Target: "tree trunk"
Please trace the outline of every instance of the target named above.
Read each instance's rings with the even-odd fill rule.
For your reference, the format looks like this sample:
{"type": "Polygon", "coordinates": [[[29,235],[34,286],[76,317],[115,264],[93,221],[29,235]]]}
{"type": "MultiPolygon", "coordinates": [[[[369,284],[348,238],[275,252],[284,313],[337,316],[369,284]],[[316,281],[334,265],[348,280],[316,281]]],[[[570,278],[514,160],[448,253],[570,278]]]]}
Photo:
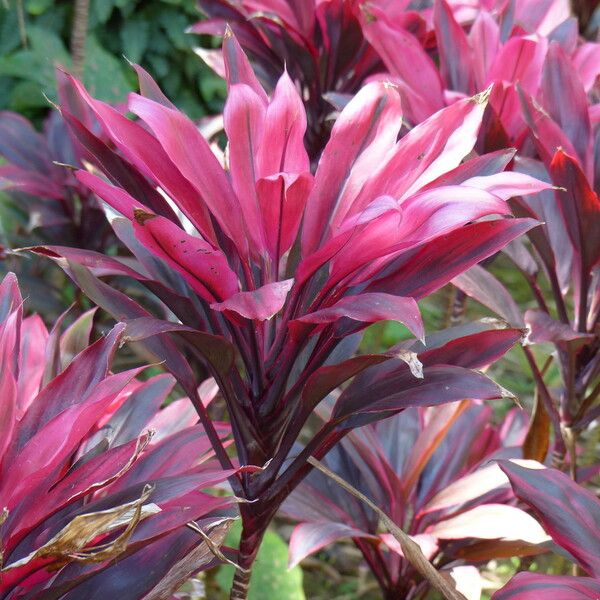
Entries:
{"type": "Polygon", "coordinates": [[[76,0],[74,7],[73,21],[71,33],[71,52],[73,73],[80,79],[83,75],[84,64],[85,58],[85,48],[88,24],[90,0],[76,0]]]}

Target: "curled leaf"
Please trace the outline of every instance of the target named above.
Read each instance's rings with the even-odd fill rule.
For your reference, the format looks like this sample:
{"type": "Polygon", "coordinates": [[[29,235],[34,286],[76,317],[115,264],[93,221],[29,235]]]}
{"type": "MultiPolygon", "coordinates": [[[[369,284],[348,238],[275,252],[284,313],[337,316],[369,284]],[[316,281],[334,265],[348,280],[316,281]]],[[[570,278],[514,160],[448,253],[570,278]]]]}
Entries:
{"type": "Polygon", "coordinates": [[[145,504],[152,492],[152,487],[146,486],[138,499],[120,506],[101,511],[78,515],[46,543],[25,557],[4,567],[3,572],[23,566],[37,559],[51,559],[54,564],[61,565],[73,559],[82,562],[100,562],[116,557],[127,548],[127,544],[137,524],[142,520],[162,510],[154,503],[145,504]],[[109,543],[88,547],[93,540],[118,529],[126,525],[125,530],[115,539],[109,543]]]}

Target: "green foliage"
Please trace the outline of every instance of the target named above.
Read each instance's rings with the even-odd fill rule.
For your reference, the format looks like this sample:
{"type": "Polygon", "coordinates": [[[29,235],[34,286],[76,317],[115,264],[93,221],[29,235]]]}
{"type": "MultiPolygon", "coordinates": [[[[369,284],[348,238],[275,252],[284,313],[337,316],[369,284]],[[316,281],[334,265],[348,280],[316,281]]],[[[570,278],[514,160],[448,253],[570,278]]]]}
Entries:
{"type": "MultiPolygon", "coordinates": [[[[186,28],[200,18],[193,0],[90,0],[84,81],[94,96],[110,102],[122,102],[129,91],[136,89],[136,76],[125,59],[140,64],[150,71],[168,96],[194,119],[221,109],[225,93],[224,83],[194,54],[193,48],[198,41],[195,35],[185,33],[186,28]]],[[[55,100],[54,66],[59,65],[69,68],[71,64],[69,49],[74,2],[65,0],[23,0],[25,31],[19,25],[17,0],[8,0],[0,4],[0,110],[14,110],[39,122],[49,109],[45,97],[55,100]]]]}
{"type": "MultiPolygon", "coordinates": [[[[279,535],[271,530],[267,530],[257,556],[253,569],[249,595],[249,600],[271,600],[275,598],[284,598],[288,600],[305,600],[302,581],[302,572],[299,566],[292,569],[287,569],[288,551],[287,544],[279,535]]],[[[219,568],[216,579],[220,587],[224,590],[230,590],[234,573],[234,567],[226,565],[219,568]]],[[[241,530],[241,526],[239,522],[231,528],[226,541],[227,545],[237,546],[241,530]]]]}

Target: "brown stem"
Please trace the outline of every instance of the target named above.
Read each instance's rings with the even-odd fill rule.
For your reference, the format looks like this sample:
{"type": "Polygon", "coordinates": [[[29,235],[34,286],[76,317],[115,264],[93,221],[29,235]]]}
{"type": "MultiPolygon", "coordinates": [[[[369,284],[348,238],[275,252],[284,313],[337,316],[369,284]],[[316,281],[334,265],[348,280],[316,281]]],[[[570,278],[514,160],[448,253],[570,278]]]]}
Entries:
{"type": "Polygon", "coordinates": [[[78,78],[82,77],[85,58],[85,47],[87,34],[89,10],[90,0],[75,0],[72,29],[71,32],[71,51],[73,72],[78,78]]]}
{"type": "MultiPolygon", "coordinates": [[[[239,545],[238,560],[238,568],[236,569],[230,594],[230,600],[246,600],[248,597],[252,572],[252,568],[262,540],[270,520],[266,517],[258,530],[254,527],[248,528],[247,521],[243,526],[239,545]]],[[[246,512],[242,508],[242,513],[246,512]]]]}
{"type": "Polygon", "coordinates": [[[463,320],[466,307],[467,295],[461,290],[453,286],[450,289],[450,294],[448,300],[445,321],[445,328],[461,324],[463,320]]]}

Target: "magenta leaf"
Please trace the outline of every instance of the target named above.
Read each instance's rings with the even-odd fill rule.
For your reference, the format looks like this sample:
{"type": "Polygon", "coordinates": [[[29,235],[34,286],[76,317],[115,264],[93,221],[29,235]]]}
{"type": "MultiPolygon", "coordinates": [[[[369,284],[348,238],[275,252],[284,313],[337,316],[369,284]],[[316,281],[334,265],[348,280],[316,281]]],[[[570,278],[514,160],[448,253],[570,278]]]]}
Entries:
{"type": "Polygon", "coordinates": [[[508,477],[517,497],[528,505],[554,541],[570,553],[575,559],[591,576],[600,577],[600,501],[592,493],[575,483],[566,475],[554,469],[531,470],[503,460],[499,465],[508,477]]]}
{"type": "Polygon", "coordinates": [[[243,292],[239,292],[231,296],[223,302],[210,304],[212,309],[219,311],[232,311],[245,318],[260,321],[269,320],[274,316],[283,308],[288,294],[294,283],[293,278],[288,280],[267,284],[253,291],[243,292]]]}
{"type": "Polygon", "coordinates": [[[600,581],[593,578],[545,575],[529,572],[521,572],[514,577],[500,590],[493,594],[493,600],[537,600],[541,597],[550,594],[562,600],[594,600],[600,593],[600,581]]]}
{"type": "Polygon", "coordinates": [[[345,107],[333,128],[329,142],[325,148],[317,169],[313,191],[307,202],[302,237],[302,250],[305,257],[314,252],[327,235],[327,229],[339,203],[338,199],[345,189],[356,190],[364,183],[368,172],[355,166],[363,155],[375,166],[393,145],[401,124],[401,111],[399,95],[393,87],[382,84],[371,84],[363,88],[345,107]]]}
{"type": "Polygon", "coordinates": [[[507,505],[490,503],[485,505],[477,506],[458,515],[441,521],[427,531],[439,539],[460,539],[469,538],[515,540],[519,540],[533,544],[540,544],[549,540],[543,529],[536,520],[527,513],[519,508],[507,505]]]}
{"type": "Polygon", "coordinates": [[[303,316],[297,320],[303,323],[320,324],[328,324],[345,317],[362,322],[371,323],[383,320],[395,320],[405,324],[410,331],[419,339],[424,339],[424,329],[418,306],[413,298],[396,296],[380,293],[367,293],[356,296],[349,296],[342,299],[331,306],[303,316]]]}
{"type": "Polygon", "coordinates": [[[475,398],[491,400],[505,397],[508,393],[481,373],[460,367],[448,366],[433,366],[423,369],[423,379],[416,379],[405,367],[377,382],[372,382],[368,389],[359,384],[352,385],[344,391],[336,403],[332,415],[332,420],[341,422],[345,426],[350,425],[344,422],[349,418],[350,424],[380,419],[382,414],[393,413],[411,406],[432,406],[443,403],[469,398],[475,398]],[[358,417],[353,421],[352,416],[358,417]]]}
{"type": "Polygon", "coordinates": [[[600,260],[600,200],[588,182],[584,173],[577,161],[560,149],[555,155],[550,166],[550,170],[554,183],[564,189],[556,190],[556,195],[568,235],[576,251],[581,257],[583,269],[586,271],[593,268],[600,260]]]}
{"type": "Polygon", "coordinates": [[[434,19],[440,63],[441,76],[449,89],[469,94],[474,92],[472,79],[473,69],[471,63],[474,59],[476,52],[472,52],[463,29],[455,19],[450,7],[445,0],[439,0],[434,6],[434,19]]]}
{"type": "Polygon", "coordinates": [[[320,550],[326,546],[341,539],[348,538],[364,538],[376,540],[376,536],[367,534],[365,532],[342,523],[322,522],[313,522],[303,523],[295,527],[290,539],[289,550],[289,568],[293,567],[306,557],[320,550]]]}
{"type": "Polygon", "coordinates": [[[519,327],[523,327],[525,323],[519,307],[508,291],[496,277],[479,265],[476,265],[452,280],[453,284],[466,294],[486,306],[513,326],[519,327]]]}
{"type": "MultiPolygon", "coordinates": [[[[235,471],[218,469],[212,459],[212,447],[203,429],[195,425],[182,429],[171,422],[172,433],[157,444],[151,444],[152,431],[144,431],[151,419],[161,414],[160,406],[174,385],[170,376],[160,375],[144,383],[134,378],[143,368],[111,373],[113,358],[118,346],[124,342],[124,325],[119,323],[106,335],[88,347],[93,310],[85,313],[61,334],[62,316],[50,336],[38,316],[23,320],[20,294],[14,276],[8,275],[0,286],[0,381],[1,397],[0,500],[5,512],[2,519],[2,546],[3,558],[0,594],[23,597],[71,594],[93,596],[79,588],[90,573],[103,573],[95,582],[105,594],[120,562],[152,549],[152,543],[169,535],[186,537],[186,523],[208,517],[212,511],[229,509],[232,500],[200,493],[197,488],[206,488],[222,482],[235,471]],[[45,359],[59,362],[58,374],[43,385],[42,374],[53,371],[44,366],[45,359]],[[33,368],[28,361],[37,359],[40,363],[33,368]],[[61,360],[68,364],[60,371],[61,360]]],[[[154,579],[141,575],[142,569],[130,574],[129,584],[133,590],[148,590],[159,582],[173,592],[192,573],[211,564],[214,556],[196,533],[185,548],[198,559],[184,568],[177,551],[165,554],[166,565],[156,570],[154,579]]],[[[220,423],[217,434],[225,443],[231,429],[220,423]]],[[[227,528],[212,532],[208,521],[204,521],[219,545],[227,528]]]]}
{"type": "Polygon", "coordinates": [[[224,215],[238,214],[240,206],[230,184],[209,146],[191,121],[181,113],[145,98],[132,94],[129,103],[130,110],[144,120],[154,133],[162,148],[178,165],[179,170],[201,196],[208,207],[215,215],[224,231],[243,253],[247,247],[244,228],[250,225],[241,219],[225,219],[224,215]]]}
{"type": "Polygon", "coordinates": [[[587,166],[590,158],[590,149],[591,128],[588,110],[588,102],[584,88],[572,64],[558,43],[554,42],[550,44],[544,66],[541,89],[543,97],[543,103],[551,118],[559,125],[566,136],[573,144],[577,151],[577,155],[581,164],[587,166]]]}
{"type": "Polygon", "coordinates": [[[374,15],[363,13],[364,21],[363,30],[366,38],[373,46],[385,64],[390,73],[404,84],[401,88],[404,94],[409,114],[414,121],[419,122],[428,117],[444,105],[441,79],[434,62],[423,49],[418,39],[403,28],[393,26],[382,12],[374,15]]]}
{"type": "Polygon", "coordinates": [[[185,278],[194,290],[207,301],[221,300],[227,298],[238,291],[239,287],[237,276],[230,268],[223,252],[202,239],[188,234],[182,229],[167,219],[140,211],[135,211],[136,222],[134,228],[136,236],[140,242],[156,256],[162,259],[185,278]]]}
{"type": "Polygon", "coordinates": [[[412,251],[401,254],[387,266],[382,275],[369,286],[368,291],[394,292],[403,295],[410,295],[418,299],[424,297],[443,286],[459,274],[495,252],[504,245],[537,225],[536,221],[529,219],[502,219],[471,224],[428,242],[412,251]],[[423,265],[427,265],[427,269],[423,272],[423,265]]]}
{"type": "Polygon", "coordinates": [[[525,321],[529,329],[527,340],[532,343],[549,343],[562,344],[566,345],[570,343],[576,347],[590,343],[594,338],[593,334],[582,333],[574,331],[569,325],[552,319],[547,313],[537,310],[530,310],[525,312],[525,321]]]}

